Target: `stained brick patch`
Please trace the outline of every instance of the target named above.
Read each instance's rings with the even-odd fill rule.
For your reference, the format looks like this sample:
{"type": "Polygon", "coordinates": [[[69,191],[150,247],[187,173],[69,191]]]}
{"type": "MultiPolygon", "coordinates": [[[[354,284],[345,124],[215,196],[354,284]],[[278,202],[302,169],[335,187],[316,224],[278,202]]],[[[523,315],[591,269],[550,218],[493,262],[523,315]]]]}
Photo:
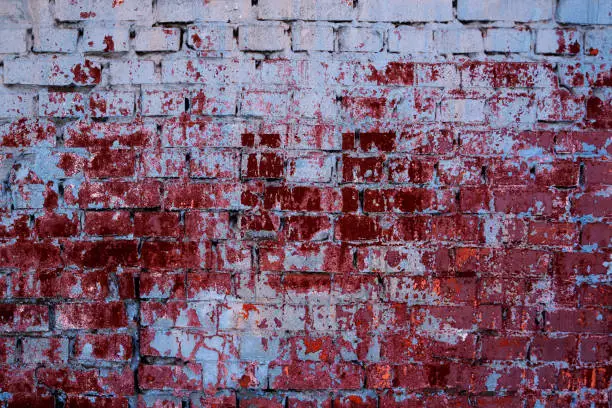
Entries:
{"type": "Polygon", "coordinates": [[[609,0],[323,0],[0,0],[0,407],[196,408],[201,407],[609,407],[611,395],[612,156],[612,6],[609,0]]]}

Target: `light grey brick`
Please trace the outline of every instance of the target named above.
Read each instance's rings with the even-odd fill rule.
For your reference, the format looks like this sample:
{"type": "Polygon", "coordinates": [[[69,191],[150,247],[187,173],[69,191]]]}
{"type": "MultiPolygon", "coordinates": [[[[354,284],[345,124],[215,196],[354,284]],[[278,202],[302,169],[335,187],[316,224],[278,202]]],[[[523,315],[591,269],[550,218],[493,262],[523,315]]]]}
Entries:
{"type": "Polygon", "coordinates": [[[430,29],[418,28],[407,26],[401,26],[396,28],[389,30],[389,51],[394,52],[411,54],[414,53],[430,53],[435,51],[433,36],[433,31],[430,29]]]}
{"type": "Polygon", "coordinates": [[[581,33],[574,30],[550,29],[542,29],[537,31],[536,40],[536,53],[545,54],[577,54],[581,49],[582,40],[581,39],[581,33]]]}
{"type": "Polygon", "coordinates": [[[0,90],[0,118],[9,118],[23,116],[32,116],[34,112],[34,108],[35,104],[34,99],[34,94],[30,92],[17,92],[0,90]]]}
{"type": "Polygon", "coordinates": [[[484,51],[484,44],[481,31],[477,29],[465,28],[467,29],[457,29],[439,30],[434,33],[435,44],[438,52],[443,53],[475,53],[484,51]]]}
{"type": "Polygon", "coordinates": [[[0,28],[0,54],[17,54],[26,52],[27,46],[27,39],[26,41],[27,32],[25,28],[20,28],[16,27],[14,28],[0,28]]]}
{"type": "Polygon", "coordinates": [[[34,30],[34,39],[33,50],[37,52],[71,53],[75,51],[77,43],[78,33],[77,29],[58,28],[51,26],[43,26],[34,30]]]}
{"type": "Polygon", "coordinates": [[[155,73],[155,69],[153,61],[141,60],[127,60],[125,61],[112,61],[110,65],[110,80],[112,84],[149,84],[158,82],[155,73]]]}
{"type": "Polygon", "coordinates": [[[122,20],[139,21],[150,20],[152,16],[152,0],[125,0],[120,4],[116,4],[112,1],[88,0],[56,0],[55,5],[55,17],[61,21],[101,20],[112,21],[118,21],[122,20]]]}
{"type": "Polygon", "coordinates": [[[260,0],[258,3],[258,18],[262,20],[293,20],[297,19],[304,20],[348,21],[354,18],[355,11],[353,5],[353,0],[260,0]]]}
{"type": "Polygon", "coordinates": [[[129,50],[129,26],[125,25],[117,25],[111,24],[109,25],[89,25],[85,27],[83,38],[83,50],[87,52],[124,52],[129,50]]]}
{"type": "Polygon", "coordinates": [[[380,52],[383,47],[383,35],[381,31],[377,29],[368,27],[359,27],[345,26],[338,29],[339,41],[339,50],[345,52],[380,52]]]}
{"type": "Polygon", "coordinates": [[[153,27],[151,28],[140,28],[136,30],[136,36],[133,42],[133,48],[138,52],[169,51],[178,51],[180,47],[180,29],[174,28],[153,27]]]}
{"type": "Polygon", "coordinates": [[[230,84],[236,82],[240,66],[237,61],[229,59],[216,59],[212,60],[200,59],[180,59],[176,60],[166,60],[162,61],[162,83],[201,83],[230,84]]]}
{"type": "Polygon", "coordinates": [[[453,11],[452,0],[368,0],[359,2],[359,20],[364,21],[404,22],[450,21],[453,17],[453,11]]]}
{"type": "Polygon", "coordinates": [[[333,51],[335,37],[333,27],[332,25],[321,23],[307,23],[299,22],[292,25],[292,49],[295,51],[333,51]]]}
{"type": "Polygon", "coordinates": [[[592,30],[587,32],[585,38],[585,45],[584,49],[585,53],[591,56],[600,56],[605,58],[612,56],[612,29],[603,29],[599,30],[592,30]]]}
{"type": "Polygon", "coordinates": [[[251,4],[251,0],[208,0],[204,5],[202,0],[158,0],[156,4],[155,17],[156,21],[161,22],[183,22],[206,21],[215,21],[219,22],[236,21],[248,15],[251,4]]]}
{"type": "Polygon", "coordinates": [[[529,31],[525,29],[501,28],[493,28],[487,30],[484,41],[485,51],[494,52],[522,53],[530,51],[531,35],[529,31]]]}
{"type": "Polygon", "coordinates": [[[212,23],[208,24],[202,24],[190,26],[187,32],[187,45],[195,50],[204,51],[223,51],[235,49],[235,42],[233,36],[233,27],[227,24],[217,23],[212,23]]]}
{"type": "Polygon", "coordinates": [[[484,100],[470,99],[446,99],[442,101],[441,108],[441,122],[448,122],[479,123],[484,121],[485,117],[484,110],[485,104],[484,100]]]}
{"type": "Polygon", "coordinates": [[[552,19],[553,15],[553,0],[514,0],[510,1],[506,0],[458,0],[457,7],[457,17],[461,20],[485,20],[526,22],[530,21],[547,20],[552,19]]]}
{"type": "Polygon", "coordinates": [[[239,27],[239,35],[238,42],[240,50],[249,51],[279,51],[288,48],[289,38],[287,34],[287,28],[284,24],[270,23],[243,25],[239,27]]]}
{"type": "Polygon", "coordinates": [[[612,0],[559,0],[556,13],[557,21],[562,23],[585,24],[612,24],[612,0]]]}

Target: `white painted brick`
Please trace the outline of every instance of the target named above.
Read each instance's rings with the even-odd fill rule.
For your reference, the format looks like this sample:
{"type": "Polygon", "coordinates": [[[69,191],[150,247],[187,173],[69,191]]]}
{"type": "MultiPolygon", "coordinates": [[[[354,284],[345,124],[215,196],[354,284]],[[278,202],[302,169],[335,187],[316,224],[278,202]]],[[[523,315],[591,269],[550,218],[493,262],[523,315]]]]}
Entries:
{"type": "Polygon", "coordinates": [[[235,42],[233,36],[233,27],[226,24],[213,24],[203,24],[191,26],[188,28],[187,35],[187,45],[195,50],[204,51],[223,51],[235,49],[235,42]]]}
{"type": "Polygon", "coordinates": [[[348,21],[353,19],[355,12],[353,5],[353,0],[260,0],[258,3],[258,19],[263,20],[294,20],[296,19],[307,20],[348,21]]]}
{"type": "Polygon", "coordinates": [[[200,115],[221,116],[234,115],[236,110],[236,105],[238,97],[238,92],[236,87],[220,87],[212,85],[204,87],[190,88],[187,94],[190,102],[190,107],[189,112],[200,115]]]}
{"type": "Polygon", "coordinates": [[[345,26],[340,28],[338,32],[339,38],[339,45],[340,51],[347,52],[381,52],[383,45],[383,35],[381,31],[375,28],[363,27],[353,27],[345,26]]]}
{"type": "Polygon", "coordinates": [[[484,122],[485,116],[484,111],[485,103],[483,100],[469,99],[446,99],[442,101],[441,108],[441,122],[448,122],[479,123],[484,122]]]}
{"type": "Polygon", "coordinates": [[[81,117],[85,115],[87,99],[84,94],[76,92],[59,92],[43,90],[39,92],[39,110],[38,114],[41,116],[58,117],[81,117]]]}
{"type": "Polygon", "coordinates": [[[85,59],[74,56],[64,56],[60,57],[50,56],[37,56],[31,57],[16,58],[5,60],[4,75],[5,84],[23,84],[56,86],[77,85],[93,85],[96,79],[92,74],[96,75],[100,73],[100,65],[88,59],[85,59]]]}
{"type": "Polygon", "coordinates": [[[299,117],[325,119],[334,120],[338,112],[338,107],[335,101],[335,94],[333,90],[317,91],[313,89],[301,89],[294,94],[294,100],[296,113],[299,117]]]}
{"type": "Polygon", "coordinates": [[[241,17],[248,15],[251,4],[251,0],[208,0],[204,5],[202,0],[157,0],[155,14],[156,21],[161,22],[182,22],[205,21],[216,21],[220,22],[235,21],[241,17]]]}
{"type": "Polygon", "coordinates": [[[307,20],[347,21],[353,19],[355,14],[354,4],[354,0],[300,0],[300,18],[307,20]]]}
{"type": "Polygon", "coordinates": [[[330,182],[336,161],[334,156],[317,152],[301,153],[297,156],[288,158],[287,175],[287,180],[293,182],[330,182]]]}
{"type": "Polygon", "coordinates": [[[140,28],[136,30],[136,36],[133,42],[134,49],[138,52],[169,51],[178,51],[180,48],[180,29],[174,28],[153,27],[151,28],[140,28]]]}
{"type": "Polygon", "coordinates": [[[430,53],[435,51],[433,35],[433,31],[430,29],[417,28],[408,26],[401,26],[394,29],[389,30],[389,51],[394,52],[410,54],[415,53],[430,53]]]}
{"type": "Polygon", "coordinates": [[[143,115],[148,116],[177,115],[185,111],[185,99],[186,93],[184,89],[171,89],[156,88],[152,89],[143,89],[141,97],[141,110],[143,115]]]}
{"type": "Polygon", "coordinates": [[[208,83],[228,84],[236,82],[239,68],[239,64],[236,60],[228,59],[181,59],[177,60],[162,60],[162,82],[167,83],[208,83]]]}
{"type": "Polygon", "coordinates": [[[9,118],[21,116],[33,116],[35,103],[33,94],[29,92],[7,92],[0,90],[0,118],[9,118]]]}
{"type": "Polygon", "coordinates": [[[247,116],[261,117],[276,116],[282,117],[286,116],[288,109],[290,97],[290,93],[282,92],[252,91],[248,91],[242,94],[240,110],[242,115],[247,116]]]}
{"type": "Polygon", "coordinates": [[[289,38],[286,32],[287,28],[284,24],[269,23],[264,24],[260,24],[244,25],[239,27],[239,37],[238,41],[240,49],[246,51],[279,51],[288,47],[289,38]]]}
{"type": "Polygon", "coordinates": [[[610,57],[612,54],[612,29],[603,29],[601,30],[592,30],[587,32],[585,38],[585,45],[584,50],[585,54],[592,56],[610,57]]]}
{"type": "Polygon", "coordinates": [[[487,111],[486,116],[491,126],[496,127],[516,126],[524,124],[529,125],[536,122],[537,107],[533,93],[506,89],[500,91],[492,98],[487,101],[487,111]]]}
{"type": "Polygon", "coordinates": [[[22,53],[26,52],[27,46],[27,33],[26,29],[22,28],[14,27],[16,28],[0,28],[0,54],[11,54],[22,53]]]}
{"type": "Polygon", "coordinates": [[[240,152],[236,149],[229,149],[207,148],[202,150],[198,149],[191,149],[191,159],[189,164],[190,170],[190,177],[199,178],[238,179],[240,172],[240,152]]]}
{"type": "Polygon", "coordinates": [[[29,3],[22,0],[4,0],[0,2],[0,16],[6,17],[10,17],[11,22],[18,25],[22,25],[26,24],[29,20],[30,10],[28,10],[29,3]]]}
{"type": "Polygon", "coordinates": [[[50,26],[44,26],[34,30],[34,37],[33,50],[38,52],[73,53],[76,49],[78,34],[78,30],[74,29],[57,28],[50,26]]]}
{"type": "Polygon", "coordinates": [[[585,24],[604,24],[608,25],[612,24],[612,0],[559,0],[557,7],[556,17],[558,22],[564,23],[585,24]]]}
{"type": "Polygon", "coordinates": [[[513,21],[524,22],[553,19],[553,1],[549,0],[514,0],[510,1],[506,0],[458,0],[457,7],[457,17],[461,20],[482,20],[513,21]]]}
{"type": "Polygon", "coordinates": [[[262,0],[258,2],[258,19],[267,20],[286,20],[298,18],[299,14],[299,0],[262,0]]]}
{"type": "Polygon", "coordinates": [[[297,22],[292,25],[292,49],[295,51],[333,51],[335,37],[333,27],[332,25],[320,23],[309,23],[297,22]]]}
{"type": "Polygon", "coordinates": [[[364,21],[405,22],[449,21],[453,19],[453,11],[452,0],[369,0],[367,1],[359,2],[359,20],[364,21]]]}
{"type": "Polygon", "coordinates": [[[158,82],[156,78],[154,65],[153,61],[141,60],[127,60],[125,61],[112,61],[110,65],[110,79],[112,84],[149,84],[158,82]]]}
{"type": "Polygon", "coordinates": [[[581,34],[577,31],[572,30],[550,29],[542,29],[537,31],[536,42],[536,53],[545,54],[575,54],[581,51],[581,34]]]}
{"type": "Polygon", "coordinates": [[[111,90],[109,91],[94,92],[89,95],[89,111],[92,117],[113,117],[130,116],[134,114],[135,97],[133,91],[123,91],[111,90]]]}
{"type": "Polygon", "coordinates": [[[419,87],[458,87],[461,79],[459,71],[456,65],[448,63],[449,64],[416,64],[414,72],[415,81],[419,87]]]}
{"type": "Polygon", "coordinates": [[[308,71],[309,61],[301,60],[269,60],[261,62],[259,69],[260,76],[256,80],[266,85],[284,85],[297,86],[306,84],[309,78],[308,71]]]}
{"type": "Polygon", "coordinates": [[[482,34],[480,30],[467,28],[469,29],[458,29],[440,30],[435,32],[434,35],[436,46],[439,53],[474,53],[484,51],[484,44],[482,34]]]}
{"type": "Polygon", "coordinates": [[[152,0],[125,0],[120,4],[116,4],[112,1],[88,0],[56,0],[55,5],[55,16],[58,20],[63,21],[98,20],[114,21],[123,20],[150,20],[152,16],[152,0]]]}
{"type": "Polygon", "coordinates": [[[124,25],[110,25],[106,26],[90,25],[85,27],[82,43],[84,52],[123,52],[129,50],[129,27],[124,25]]]}
{"type": "Polygon", "coordinates": [[[493,28],[487,30],[484,42],[485,51],[492,52],[497,52],[520,53],[529,52],[531,41],[531,35],[529,31],[525,29],[499,28],[493,28]]]}

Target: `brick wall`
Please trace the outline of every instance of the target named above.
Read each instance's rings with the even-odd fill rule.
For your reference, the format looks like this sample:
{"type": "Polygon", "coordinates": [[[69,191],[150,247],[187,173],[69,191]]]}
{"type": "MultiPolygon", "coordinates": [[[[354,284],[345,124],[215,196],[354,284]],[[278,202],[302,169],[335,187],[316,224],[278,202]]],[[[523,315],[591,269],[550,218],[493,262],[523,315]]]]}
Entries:
{"type": "Polygon", "coordinates": [[[201,407],[607,407],[611,398],[610,329],[611,292],[612,148],[612,0],[0,0],[0,407],[196,408],[201,407]]]}

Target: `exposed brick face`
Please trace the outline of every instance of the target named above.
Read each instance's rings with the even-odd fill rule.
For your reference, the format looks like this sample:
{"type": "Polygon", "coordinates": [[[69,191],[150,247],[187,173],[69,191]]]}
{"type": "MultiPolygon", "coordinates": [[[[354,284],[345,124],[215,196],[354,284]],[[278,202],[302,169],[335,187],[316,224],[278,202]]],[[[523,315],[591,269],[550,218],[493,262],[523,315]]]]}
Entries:
{"type": "Polygon", "coordinates": [[[612,179],[612,1],[597,0],[0,0],[0,407],[200,408],[205,407],[353,408],[378,407],[609,407],[611,403],[612,179]]]}

